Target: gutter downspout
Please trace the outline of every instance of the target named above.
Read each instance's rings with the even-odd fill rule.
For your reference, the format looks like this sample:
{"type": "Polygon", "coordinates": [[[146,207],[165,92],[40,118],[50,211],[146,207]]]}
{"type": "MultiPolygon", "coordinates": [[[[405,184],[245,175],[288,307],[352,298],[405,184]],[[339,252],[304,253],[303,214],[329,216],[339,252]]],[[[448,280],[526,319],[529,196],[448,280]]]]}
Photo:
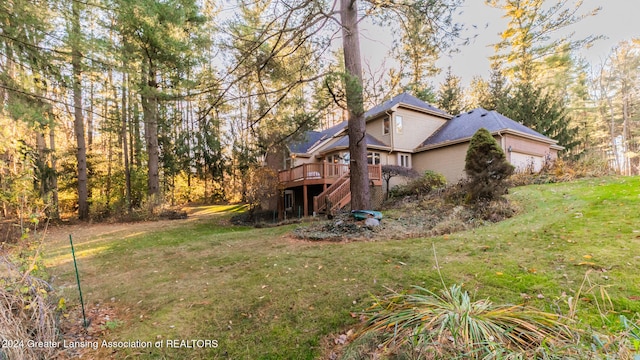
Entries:
{"type": "Polygon", "coordinates": [[[396,111],[394,110],[388,110],[383,113],[387,114],[389,117],[389,139],[391,140],[389,145],[389,154],[390,156],[393,151],[393,113],[396,111]]]}
{"type": "MultiPolygon", "coordinates": [[[[394,150],[395,149],[394,144],[394,128],[393,123],[394,125],[394,120],[393,115],[396,111],[397,106],[395,106],[389,110],[385,111],[385,112],[389,117],[389,125],[390,145],[390,149],[388,153],[388,158],[394,150]]],[[[387,165],[389,162],[387,157],[387,159],[387,165]]]]}
{"type": "Polygon", "coordinates": [[[502,134],[501,131],[498,131],[497,135],[501,137],[500,143],[504,153],[505,153],[505,157],[507,157],[507,160],[510,164],[511,162],[511,153],[508,152],[506,148],[506,142],[505,138],[502,134]]]}

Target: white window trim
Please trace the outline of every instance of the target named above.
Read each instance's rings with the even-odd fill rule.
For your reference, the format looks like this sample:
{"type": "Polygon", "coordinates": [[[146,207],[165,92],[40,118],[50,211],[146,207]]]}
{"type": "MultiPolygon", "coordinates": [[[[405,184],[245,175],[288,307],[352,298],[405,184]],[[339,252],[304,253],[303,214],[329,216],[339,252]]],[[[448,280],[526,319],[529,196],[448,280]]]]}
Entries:
{"type": "Polygon", "coordinates": [[[412,157],[410,153],[398,153],[397,159],[397,163],[399,166],[405,166],[404,167],[408,168],[412,168],[412,157]],[[403,156],[404,157],[406,157],[407,163],[404,165],[402,163],[403,156]]]}
{"type": "Polygon", "coordinates": [[[403,116],[399,115],[395,115],[395,120],[394,124],[395,132],[398,134],[403,134],[403,130],[404,125],[403,116]]]}
{"type": "Polygon", "coordinates": [[[376,154],[378,159],[378,164],[381,164],[382,162],[382,157],[380,152],[374,151],[367,151],[367,163],[370,165],[377,165],[375,162],[376,154]],[[371,159],[372,159],[372,163],[370,164],[368,163],[369,155],[370,154],[372,154],[371,159]]]}
{"type": "Polygon", "coordinates": [[[390,116],[386,116],[388,117],[383,118],[382,123],[382,134],[385,135],[389,135],[391,132],[391,121],[390,116]],[[388,120],[388,127],[389,128],[385,127],[385,122],[387,122],[388,120]],[[385,131],[386,129],[386,133],[385,131]]]}

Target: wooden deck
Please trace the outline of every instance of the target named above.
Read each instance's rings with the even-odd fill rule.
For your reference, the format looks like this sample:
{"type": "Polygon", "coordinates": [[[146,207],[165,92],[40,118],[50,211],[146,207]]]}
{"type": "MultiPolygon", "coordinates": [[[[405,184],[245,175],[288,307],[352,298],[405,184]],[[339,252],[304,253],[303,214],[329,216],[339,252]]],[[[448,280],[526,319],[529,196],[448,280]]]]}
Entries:
{"type": "MultiPolygon", "coordinates": [[[[278,177],[280,182],[284,188],[290,188],[299,186],[314,185],[328,185],[332,184],[338,179],[349,172],[349,166],[345,164],[336,164],[323,162],[325,163],[313,163],[305,164],[289,169],[279,171],[278,177]]],[[[375,186],[380,186],[382,183],[381,165],[368,165],[369,174],[369,178],[375,186]]]]}

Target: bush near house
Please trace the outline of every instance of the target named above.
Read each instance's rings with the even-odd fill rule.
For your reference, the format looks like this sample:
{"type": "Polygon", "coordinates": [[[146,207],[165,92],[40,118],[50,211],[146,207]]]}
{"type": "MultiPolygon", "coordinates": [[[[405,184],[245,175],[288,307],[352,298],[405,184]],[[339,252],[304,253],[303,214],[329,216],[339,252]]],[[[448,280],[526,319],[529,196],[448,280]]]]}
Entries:
{"type": "Polygon", "coordinates": [[[421,176],[411,180],[407,184],[394,187],[390,192],[390,197],[401,197],[415,195],[423,196],[438,188],[444,187],[446,184],[446,178],[441,174],[433,171],[427,170],[421,176]]]}
{"type": "Polygon", "coordinates": [[[398,165],[382,165],[381,169],[382,177],[385,182],[386,187],[387,191],[385,195],[387,199],[390,195],[390,182],[391,178],[399,176],[411,179],[418,177],[419,175],[417,171],[413,169],[398,165]]]}
{"type": "Polygon", "coordinates": [[[508,186],[506,179],[514,172],[515,168],[507,160],[500,146],[487,129],[481,128],[472,136],[465,160],[465,172],[469,178],[468,187],[469,191],[468,196],[468,201],[474,203],[480,200],[491,200],[499,197],[506,193],[508,186]]]}

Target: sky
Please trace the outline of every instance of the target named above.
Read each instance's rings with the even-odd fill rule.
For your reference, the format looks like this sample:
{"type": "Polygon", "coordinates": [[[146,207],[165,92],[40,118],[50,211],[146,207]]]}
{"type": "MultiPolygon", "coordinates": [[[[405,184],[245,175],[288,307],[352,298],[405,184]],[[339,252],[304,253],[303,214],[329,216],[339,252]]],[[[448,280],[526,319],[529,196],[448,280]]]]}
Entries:
{"type": "MultiPolygon", "coordinates": [[[[453,74],[461,77],[463,85],[467,86],[474,76],[481,76],[488,79],[490,66],[489,57],[495,53],[491,44],[499,41],[499,33],[506,28],[507,20],[503,18],[503,11],[486,6],[484,0],[466,0],[457,15],[454,21],[468,25],[476,25],[477,29],[472,28],[463,36],[470,36],[477,35],[470,45],[458,47],[458,52],[448,56],[442,56],[437,65],[444,70],[451,66],[453,74]]],[[[591,65],[596,67],[604,61],[614,46],[621,41],[640,36],[640,23],[638,19],[640,12],[640,0],[585,0],[582,9],[586,11],[599,7],[603,9],[595,16],[587,18],[572,26],[570,30],[576,33],[574,39],[581,39],[591,34],[598,35],[605,35],[605,39],[599,40],[589,49],[584,49],[579,52],[591,65]]],[[[365,62],[369,60],[374,68],[381,60],[381,54],[387,54],[390,48],[391,36],[383,29],[373,27],[369,28],[365,27],[361,29],[362,37],[362,53],[365,62]]],[[[433,81],[436,88],[444,78],[444,71],[433,81]]],[[[553,0],[548,1],[553,4],[553,0]]]]}

